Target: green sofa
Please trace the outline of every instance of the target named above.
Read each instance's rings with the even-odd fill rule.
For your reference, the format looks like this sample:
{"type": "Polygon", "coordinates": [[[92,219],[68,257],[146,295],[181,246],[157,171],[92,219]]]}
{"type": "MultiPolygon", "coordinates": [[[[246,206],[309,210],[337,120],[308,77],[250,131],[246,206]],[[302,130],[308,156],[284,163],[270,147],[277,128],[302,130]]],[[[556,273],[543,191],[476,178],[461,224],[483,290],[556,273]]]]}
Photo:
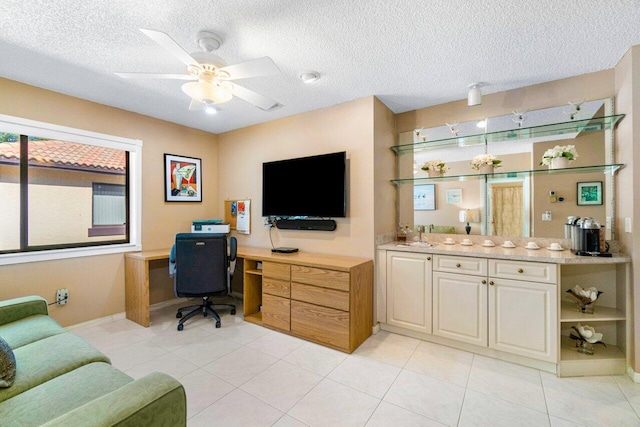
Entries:
{"type": "Polygon", "coordinates": [[[183,386],[169,375],[156,372],[135,380],[112,366],[109,359],[77,335],[70,333],[49,316],[46,301],[39,297],[31,296],[0,302],[0,336],[9,344],[15,357],[15,381],[10,387],[0,389],[0,423],[3,427],[18,426],[186,426],[186,396],[183,386]]]}

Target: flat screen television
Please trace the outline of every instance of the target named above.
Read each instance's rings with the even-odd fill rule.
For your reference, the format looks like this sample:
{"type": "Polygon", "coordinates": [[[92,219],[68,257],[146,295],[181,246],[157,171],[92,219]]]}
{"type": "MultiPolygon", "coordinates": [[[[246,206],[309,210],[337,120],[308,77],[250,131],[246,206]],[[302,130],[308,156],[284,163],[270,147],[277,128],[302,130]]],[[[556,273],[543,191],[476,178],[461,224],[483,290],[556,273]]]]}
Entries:
{"type": "Polygon", "coordinates": [[[263,163],[262,216],[293,217],[317,217],[321,218],[346,217],[346,151],[327,154],[269,162],[263,163]]]}

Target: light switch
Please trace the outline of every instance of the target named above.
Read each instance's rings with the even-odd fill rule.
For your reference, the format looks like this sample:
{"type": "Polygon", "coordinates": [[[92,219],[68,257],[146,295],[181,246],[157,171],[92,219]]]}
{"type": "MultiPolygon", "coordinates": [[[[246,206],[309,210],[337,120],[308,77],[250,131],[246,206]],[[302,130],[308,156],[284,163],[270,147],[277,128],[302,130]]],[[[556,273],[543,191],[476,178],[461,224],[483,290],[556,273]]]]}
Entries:
{"type": "Polygon", "coordinates": [[[625,232],[628,233],[632,233],[632,222],[630,217],[625,217],[625,232]]]}

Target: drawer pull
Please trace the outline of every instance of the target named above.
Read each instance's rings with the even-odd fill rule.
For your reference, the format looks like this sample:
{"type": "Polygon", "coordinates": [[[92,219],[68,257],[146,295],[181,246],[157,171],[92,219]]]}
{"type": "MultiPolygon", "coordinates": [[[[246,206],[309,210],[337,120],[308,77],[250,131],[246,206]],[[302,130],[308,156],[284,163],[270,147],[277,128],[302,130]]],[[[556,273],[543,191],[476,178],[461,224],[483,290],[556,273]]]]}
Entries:
{"type": "Polygon", "coordinates": [[[481,280],[483,281],[480,283],[485,284],[488,282],[486,280],[481,280]]]}
{"type": "Polygon", "coordinates": [[[427,257],[427,260],[430,261],[431,259],[431,257],[427,257]]]}
{"type": "Polygon", "coordinates": [[[490,280],[489,285],[493,286],[495,284],[493,283],[495,282],[491,281],[490,280]]]}
{"type": "Polygon", "coordinates": [[[518,268],[518,273],[523,273],[524,271],[521,267],[519,270],[518,268]]]}
{"type": "Polygon", "coordinates": [[[461,266],[460,262],[459,264],[458,262],[456,265],[457,268],[460,268],[461,266]]]}

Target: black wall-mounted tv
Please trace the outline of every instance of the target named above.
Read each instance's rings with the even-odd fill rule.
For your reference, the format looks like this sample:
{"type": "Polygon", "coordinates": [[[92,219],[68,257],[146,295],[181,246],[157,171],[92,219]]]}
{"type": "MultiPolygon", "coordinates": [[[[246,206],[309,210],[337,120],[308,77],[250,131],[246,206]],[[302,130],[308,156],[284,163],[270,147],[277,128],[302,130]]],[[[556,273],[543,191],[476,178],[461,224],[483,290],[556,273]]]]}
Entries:
{"type": "Polygon", "coordinates": [[[338,152],[328,154],[263,163],[262,217],[270,216],[285,217],[298,216],[326,218],[337,217],[346,217],[346,152],[338,152]]]}

